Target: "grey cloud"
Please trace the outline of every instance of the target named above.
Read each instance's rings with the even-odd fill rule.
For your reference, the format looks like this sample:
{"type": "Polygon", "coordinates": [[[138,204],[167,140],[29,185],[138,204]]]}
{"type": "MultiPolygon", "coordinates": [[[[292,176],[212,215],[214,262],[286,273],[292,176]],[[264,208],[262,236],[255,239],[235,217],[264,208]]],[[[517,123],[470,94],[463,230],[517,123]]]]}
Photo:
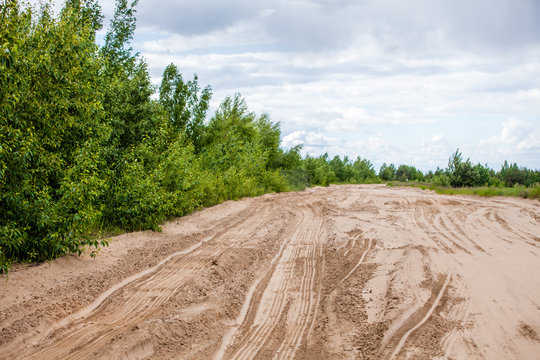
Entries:
{"type": "MultiPolygon", "coordinates": [[[[534,0],[393,0],[347,1],[315,0],[310,1],[278,0],[246,1],[234,0],[183,2],[141,0],[138,17],[150,35],[157,30],[165,30],[158,36],[166,38],[162,47],[140,49],[143,55],[150,52],[160,75],[166,58],[176,63],[189,78],[194,71],[200,74],[201,84],[211,83],[216,103],[237,91],[246,96],[249,105],[257,112],[268,111],[274,120],[281,122],[284,136],[295,134],[289,141],[304,141],[309,152],[316,153],[337,149],[344,141],[335,142],[313,135],[323,133],[330,137],[376,138],[381,131],[390,143],[410,142],[394,149],[386,145],[374,152],[370,143],[353,147],[353,152],[375,160],[412,163],[414,159],[401,149],[415,148],[419,142],[434,132],[447,134],[448,148],[468,149],[468,155],[476,151],[469,144],[478,133],[496,134],[489,132],[493,125],[484,125],[502,116],[519,118],[537,123],[538,107],[540,36],[540,1],[534,0]],[[461,132],[448,134],[446,130],[457,126],[426,125],[427,120],[460,117],[470,118],[462,128],[474,127],[476,134],[465,138],[461,132]],[[351,107],[365,108],[371,118],[365,119],[354,114],[344,117],[339,111],[351,107]],[[337,123],[333,133],[324,130],[331,121],[337,123]],[[393,112],[406,114],[405,119],[392,119],[393,112]],[[170,33],[183,35],[169,37],[170,33]]],[[[448,149],[426,143],[423,151],[417,151],[414,156],[434,165],[442,155],[445,167],[448,149]]],[[[525,156],[538,157],[538,149],[524,146],[524,150],[516,160],[527,159],[525,165],[538,164],[525,156]]]]}
{"type": "Polygon", "coordinates": [[[385,0],[371,1],[333,1],[329,0],[299,1],[284,0],[280,1],[218,0],[186,1],[160,0],[161,1],[141,0],[138,11],[139,24],[185,35],[203,34],[221,30],[241,22],[253,21],[266,32],[267,39],[274,39],[284,51],[331,50],[349,46],[367,34],[374,37],[386,52],[434,54],[459,46],[476,51],[514,47],[537,42],[540,37],[540,2],[533,0],[452,0],[436,1],[428,0],[396,1],[385,0]]]}
{"type": "Polygon", "coordinates": [[[274,39],[286,50],[299,50],[329,48],[335,48],[342,45],[355,33],[350,30],[354,12],[348,11],[351,1],[285,1],[207,0],[192,2],[165,0],[160,1],[140,0],[137,17],[140,25],[157,28],[171,32],[186,35],[204,34],[222,30],[241,22],[255,21],[259,27],[265,29],[268,37],[274,39]]]}
{"type": "Polygon", "coordinates": [[[239,21],[256,17],[258,12],[265,8],[263,1],[227,0],[210,0],[188,1],[166,0],[140,0],[137,10],[137,18],[140,25],[153,27],[172,32],[186,35],[203,34],[223,29],[234,24],[239,21]]]}
{"type": "Polygon", "coordinates": [[[356,35],[355,7],[343,2],[340,7],[335,4],[321,4],[305,2],[283,2],[275,8],[275,13],[263,19],[262,24],[269,35],[275,38],[281,43],[285,50],[305,51],[338,49],[348,46],[356,35]]]}
{"type": "Polygon", "coordinates": [[[538,20],[540,16],[540,2],[533,0],[495,0],[470,1],[462,0],[457,2],[458,6],[449,8],[451,19],[453,19],[453,30],[457,33],[463,36],[464,42],[468,39],[479,42],[488,43],[501,46],[510,46],[519,45],[524,43],[537,42],[540,35],[540,23],[538,20]]]}

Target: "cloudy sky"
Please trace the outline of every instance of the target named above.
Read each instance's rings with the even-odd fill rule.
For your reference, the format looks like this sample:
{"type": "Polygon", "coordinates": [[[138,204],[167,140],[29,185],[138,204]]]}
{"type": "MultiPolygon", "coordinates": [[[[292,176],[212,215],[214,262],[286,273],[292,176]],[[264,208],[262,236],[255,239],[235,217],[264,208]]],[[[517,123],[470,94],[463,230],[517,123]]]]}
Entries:
{"type": "MultiPolygon", "coordinates": [[[[304,144],[304,153],[357,156],[370,159],[377,168],[383,163],[410,164],[424,170],[446,167],[450,155],[458,148],[474,162],[481,162],[498,169],[505,159],[530,168],[540,168],[540,0],[257,0],[139,0],[137,16],[138,23],[133,46],[148,62],[154,83],[159,84],[164,66],[174,62],[188,79],[197,72],[201,85],[211,84],[214,94],[212,107],[216,108],[225,96],[238,92],[246,98],[249,108],[258,113],[265,112],[281,124],[283,147],[304,144]]],[[[105,15],[113,14],[114,1],[101,1],[105,15]]]]}

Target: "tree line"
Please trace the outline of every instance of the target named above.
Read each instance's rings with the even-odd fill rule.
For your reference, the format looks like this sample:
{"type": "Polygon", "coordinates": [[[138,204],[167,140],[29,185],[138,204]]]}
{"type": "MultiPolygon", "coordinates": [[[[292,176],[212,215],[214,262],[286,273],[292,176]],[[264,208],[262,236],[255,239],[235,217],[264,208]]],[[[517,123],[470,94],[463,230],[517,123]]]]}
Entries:
{"type": "Polygon", "coordinates": [[[540,183],[540,170],[532,170],[525,167],[520,167],[515,163],[509,163],[505,161],[500,171],[495,171],[487,165],[473,164],[469,158],[465,160],[458,148],[455,153],[450,156],[447,168],[434,171],[423,172],[413,166],[404,164],[397,166],[384,163],[377,172],[370,160],[358,158],[353,162],[347,157],[334,156],[331,160],[327,153],[316,158],[307,156],[303,159],[299,158],[297,166],[295,171],[304,173],[302,186],[321,185],[325,186],[331,183],[370,183],[393,182],[408,182],[427,183],[439,186],[456,187],[480,187],[484,186],[501,187],[509,187],[520,186],[531,187],[540,183]]]}
{"type": "Polygon", "coordinates": [[[250,111],[244,99],[238,94],[224,99],[214,115],[208,112],[213,89],[199,85],[197,76],[186,80],[174,63],[166,67],[159,88],[152,85],[146,61],[130,47],[136,25],[136,1],[117,0],[115,12],[102,46],[96,43],[96,34],[103,26],[103,17],[98,0],[66,0],[59,14],[55,16],[48,2],[36,10],[17,0],[8,0],[0,7],[0,273],[7,271],[13,261],[42,261],[92,248],[92,255],[107,242],[99,236],[104,230],[117,229],[123,231],[147,229],[158,230],[162,222],[226,200],[334,183],[372,183],[391,180],[408,181],[429,179],[454,186],[533,184],[539,182],[539,173],[507,163],[499,173],[463,160],[457,150],[447,170],[424,174],[411,166],[383,165],[377,175],[370,160],[322,156],[301,156],[299,146],[286,150],[280,148],[281,127],[266,114],[258,115],[250,111]]]}
{"type": "Polygon", "coordinates": [[[479,187],[483,186],[506,187],[511,187],[519,185],[527,187],[540,183],[540,171],[517,166],[517,163],[509,163],[505,161],[501,169],[496,171],[487,165],[483,165],[479,163],[473,164],[468,157],[465,161],[461,152],[457,149],[455,153],[450,156],[447,168],[443,169],[437,168],[437,170],[424,173],[411,166],[405,165],[400,165],[397,169],[392,165],[383,164],[378,175],[381,180],[386,181],[396,181],[405,182],[412,181],[429,183],[440,186],[461,187],[479,187]]]}

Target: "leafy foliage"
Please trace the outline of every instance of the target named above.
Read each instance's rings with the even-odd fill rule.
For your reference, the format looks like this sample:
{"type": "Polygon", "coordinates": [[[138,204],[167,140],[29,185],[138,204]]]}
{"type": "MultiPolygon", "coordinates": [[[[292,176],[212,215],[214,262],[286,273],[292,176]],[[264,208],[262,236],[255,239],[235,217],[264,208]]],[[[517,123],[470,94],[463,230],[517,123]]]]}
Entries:
{"type": "Polygon", "coordinates": [[[264,114],[258,117],[248,109],[244,99],[238,94],[232,98],[228,96],[222,103],[210,121],[206,129],[202,159],[204,166],[219,175],[217,200],[247,196],[259,195],[269,191],[282,191],[287,189],[286,183],[275,167],[276,162],[279,152],[279,142],[280,132],[278,124],[272,124],[268,116],[264,114]]]}
{"type": "Polygon", "coordinates": [[[413,166],[403,165],[401,165],[397,168],[396,173],[396,180],[401,181],[422,181],[424,177],[421,171],[419,171],[413,166]]]}
{"type": "Polygon", "coordinates": [[[159,91],[159,95],[160,103],[164,109],[172,126],[185,133],[194,145],[197,151],[200,151],[204,134],[204,122],[211,97],[211,89],[208,85],[200,92],[197,75],[192,81],[185,82],[176,65],[170,64],[164,69],[163,78],[159,91]]]}
{"type": "Polygon", "coordinates": [[[396,180],[396,169],[394,165],[392,164],[388,165],[384,162],[379,171],[378,176],[382,181],[392,181],[396,180]]]}
{"type": "Polygon", "coordinates": [[[528,187],[540,183],[540,171],[535,171],[522,167],[521,168],[515,163],[509,164],[506,160],[499,173],[499,178],[506,186],[511,187],[517,185],[523,185],[528,187]]]}
{"type": "Polygon", "coordinates": [[[100,73],[102,63],[93,40],[96,24],[88,15],[88,8],[92,3],[80,4],[78,10],[68,5],[57,20],[52,18],[48,7],[44,7],[33,21],[31,9],[21,9],[16,1],[11,1],[3,8],[0,19],[2,53],[9,55],[2,63],[0,82],[1,93],[0,126],[1,210],[0,237],[2,268],[14,259],[43,260],[70,252],[81,252],[84,246],[97,244],[87,235],[88,226],[99,219],[100,207],[96,201],[104,185],[100,149],[110,130],[102,124],[102,94],[94,89],[100,87],[100,73]]]}

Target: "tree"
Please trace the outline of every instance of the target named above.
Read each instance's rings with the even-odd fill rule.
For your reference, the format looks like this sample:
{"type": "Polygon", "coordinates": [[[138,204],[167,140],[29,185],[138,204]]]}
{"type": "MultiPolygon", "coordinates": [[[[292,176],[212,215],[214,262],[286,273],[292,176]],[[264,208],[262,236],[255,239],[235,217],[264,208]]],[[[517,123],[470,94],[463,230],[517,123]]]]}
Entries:
{"type": "Polygon", "coordinates": [[[346,166],[345,161],[341,160],[340,156],[336,155],[332,160],[330,160],[329,164],[335,174],[338,181],[343,182],[347,181],[348,180],[346,170],[346,166]]]}
{"type": "Polygon", "coordinates": [[[102,13],[101,8],[97,0],[66,0],[63,8],[61,13],[70,12],[78,15],[79,21],[81,26],[88,26],[95,31],[89,32],[92,36],[92,41],[96,40],[95,39],[95,32],[101,30],[104,17],[102,13]]]}
{"type": "Polygon", "coordinates": [[[280,131],[279,124],[273,124],[267,114],[259,116],[249,111],[245,100],[237,93],[234,98],[228,97],[223,101],[213,117],[209,121],[203,141],[203,149],[201,153],[204,166],[214,173],[219,179],[220,184],[216,187],[219,191],[218,197],[225,198],[236,198],[261,194],[267,191],[282,191],[286,189],[284,179],[272,164],[276,162],[278,151],[280,131]]]}
{"type": "Polygon", "coordinates": [[[297,145],[285,151],[280,148],[278,149],[277,168],[288,170],[292,170],[300,168],[302,163],[302,157],[300,153],[301,149],[302,149],[302,145],[297,145]]]}
{"type": "Polygon", "coordinates": [[[209,103],[212,95],[210,86],[205,87],[201,92],[198,83],[198,79],[196,75],[191,81],[185,83],[178,69],[174,64],[170,64],[164,70],[163,77],[159,91],[159,100],[165,111],[173,127],[178,131],[186,133],[187,137],[191,140],[195,147],[196,151],[200,151],[204,134],[204,122],[209,107],[209,103]]]}
{"type": "Polygon", "coordinates": [[[99,150],[110,131],[101,121],[105,116],[101,107],[102,93],[95,90],[101,87],[100,75],[102,64],[94,40],[100,14],[93,2],[70,2],[57,19],[52,18],[48,5],[42,7],[37,19],[33,19],[30,9],[22,10],[17,1],[11,1],[0,10],[1,62],[0,89],[0,167],[1,171],[0,192],[0,272],[12,259],[27,260],[42,260],[71,252],[80,252],[84,246],[98,243],[86,236],[89,225],[99,220],[102,209],[98,199],[103,190],[104,182],[103,177],[104,169],[99,150]]]}
{"type": "Polygon", "coordinates": [[[379,172],[378,176],[384,181],[392,181],[396,179],[396,170],[395,165],[391,164],[387,166],[384,162],[379,171],[379,172]]]}
{"type": "Polygon", "coordinates": [[[335,181],[337,178],[328,161],[328,154],[326,153],[316,158],[307,155],[303,162],[302,167],[309,175],[310,184],[326,186],[335,181]]]}
{"type": "Polygon", "coordinates": [[[105,44],[101,49],[102,54],[106,57],[109,63],[108,69],[109,73],[118,70],[129,69],[134,66],[137,54],[133,55],[133,50],[129,45],[134,33],[136,26],[135,8],[139,0],[134,0],[130,3],[126,0],[116,0],[115,12],[111,23],[110,28],[105,37],[105,44]]]}
{"type": "Polygon", "coordinates": [[[474,165],[471,162],[469,158],[464,162],[461,152],[460,153],[458,148],[455,153],[449,158],[447,173],[451,187],[466,187],[487,185],[489,182],[489,170],[486,165],[485,167],[480,164],[474,165]]]}
{"type": "Polygon", "coordinates": [[[522,168],[518,167],[517,163],[509,164],[508,161],[505,161],[499,173],[499,178],[503,181],[505,185],[510,187],[519,184],[527,186],[530,186],[540,181],[539,171],[533,171],[523,167],[522,168]]]}
{"type": "Polygon", "coordinates": [[[366,159],[362,159],[359,157],[357,157],[352,166],[354,174],[354,178],[355,182],[360,183],[366,182],[366,181],[370,182],[376,179],[376,174],[373,165],[370,161],[366,159]]]}
{"type": "Polygon", "coordinates": [[[280,143],[281,131],[279,122],[274,123],[268,114],[263,114],[257,118],[255,125],[264,153],[266,160],[266,164],[265,166],[267,170],[274,170],[278,168],[278,159],[280,155],[280,143]]]}
{"type": "Polygon", "coordinates": [[[105,37],[105,44],[100,50],[104,63],[102,78],[103,106],[106,115],[106,121],[112,130],[107,143],[108,147],[106,151],[108,164],[113,168],[122,163],[123,156],[142,139],[149,136],[153,136],[161,115],[154,102],[151,98],[154,92],[154,87],[151,82],[147,64],[135,54],[129,44],[133,36],[136,24],[135,7],[138,1],[134,0],[130,4],[125,0],[117,0],[115,13],[108,31],[105,37]]]}

